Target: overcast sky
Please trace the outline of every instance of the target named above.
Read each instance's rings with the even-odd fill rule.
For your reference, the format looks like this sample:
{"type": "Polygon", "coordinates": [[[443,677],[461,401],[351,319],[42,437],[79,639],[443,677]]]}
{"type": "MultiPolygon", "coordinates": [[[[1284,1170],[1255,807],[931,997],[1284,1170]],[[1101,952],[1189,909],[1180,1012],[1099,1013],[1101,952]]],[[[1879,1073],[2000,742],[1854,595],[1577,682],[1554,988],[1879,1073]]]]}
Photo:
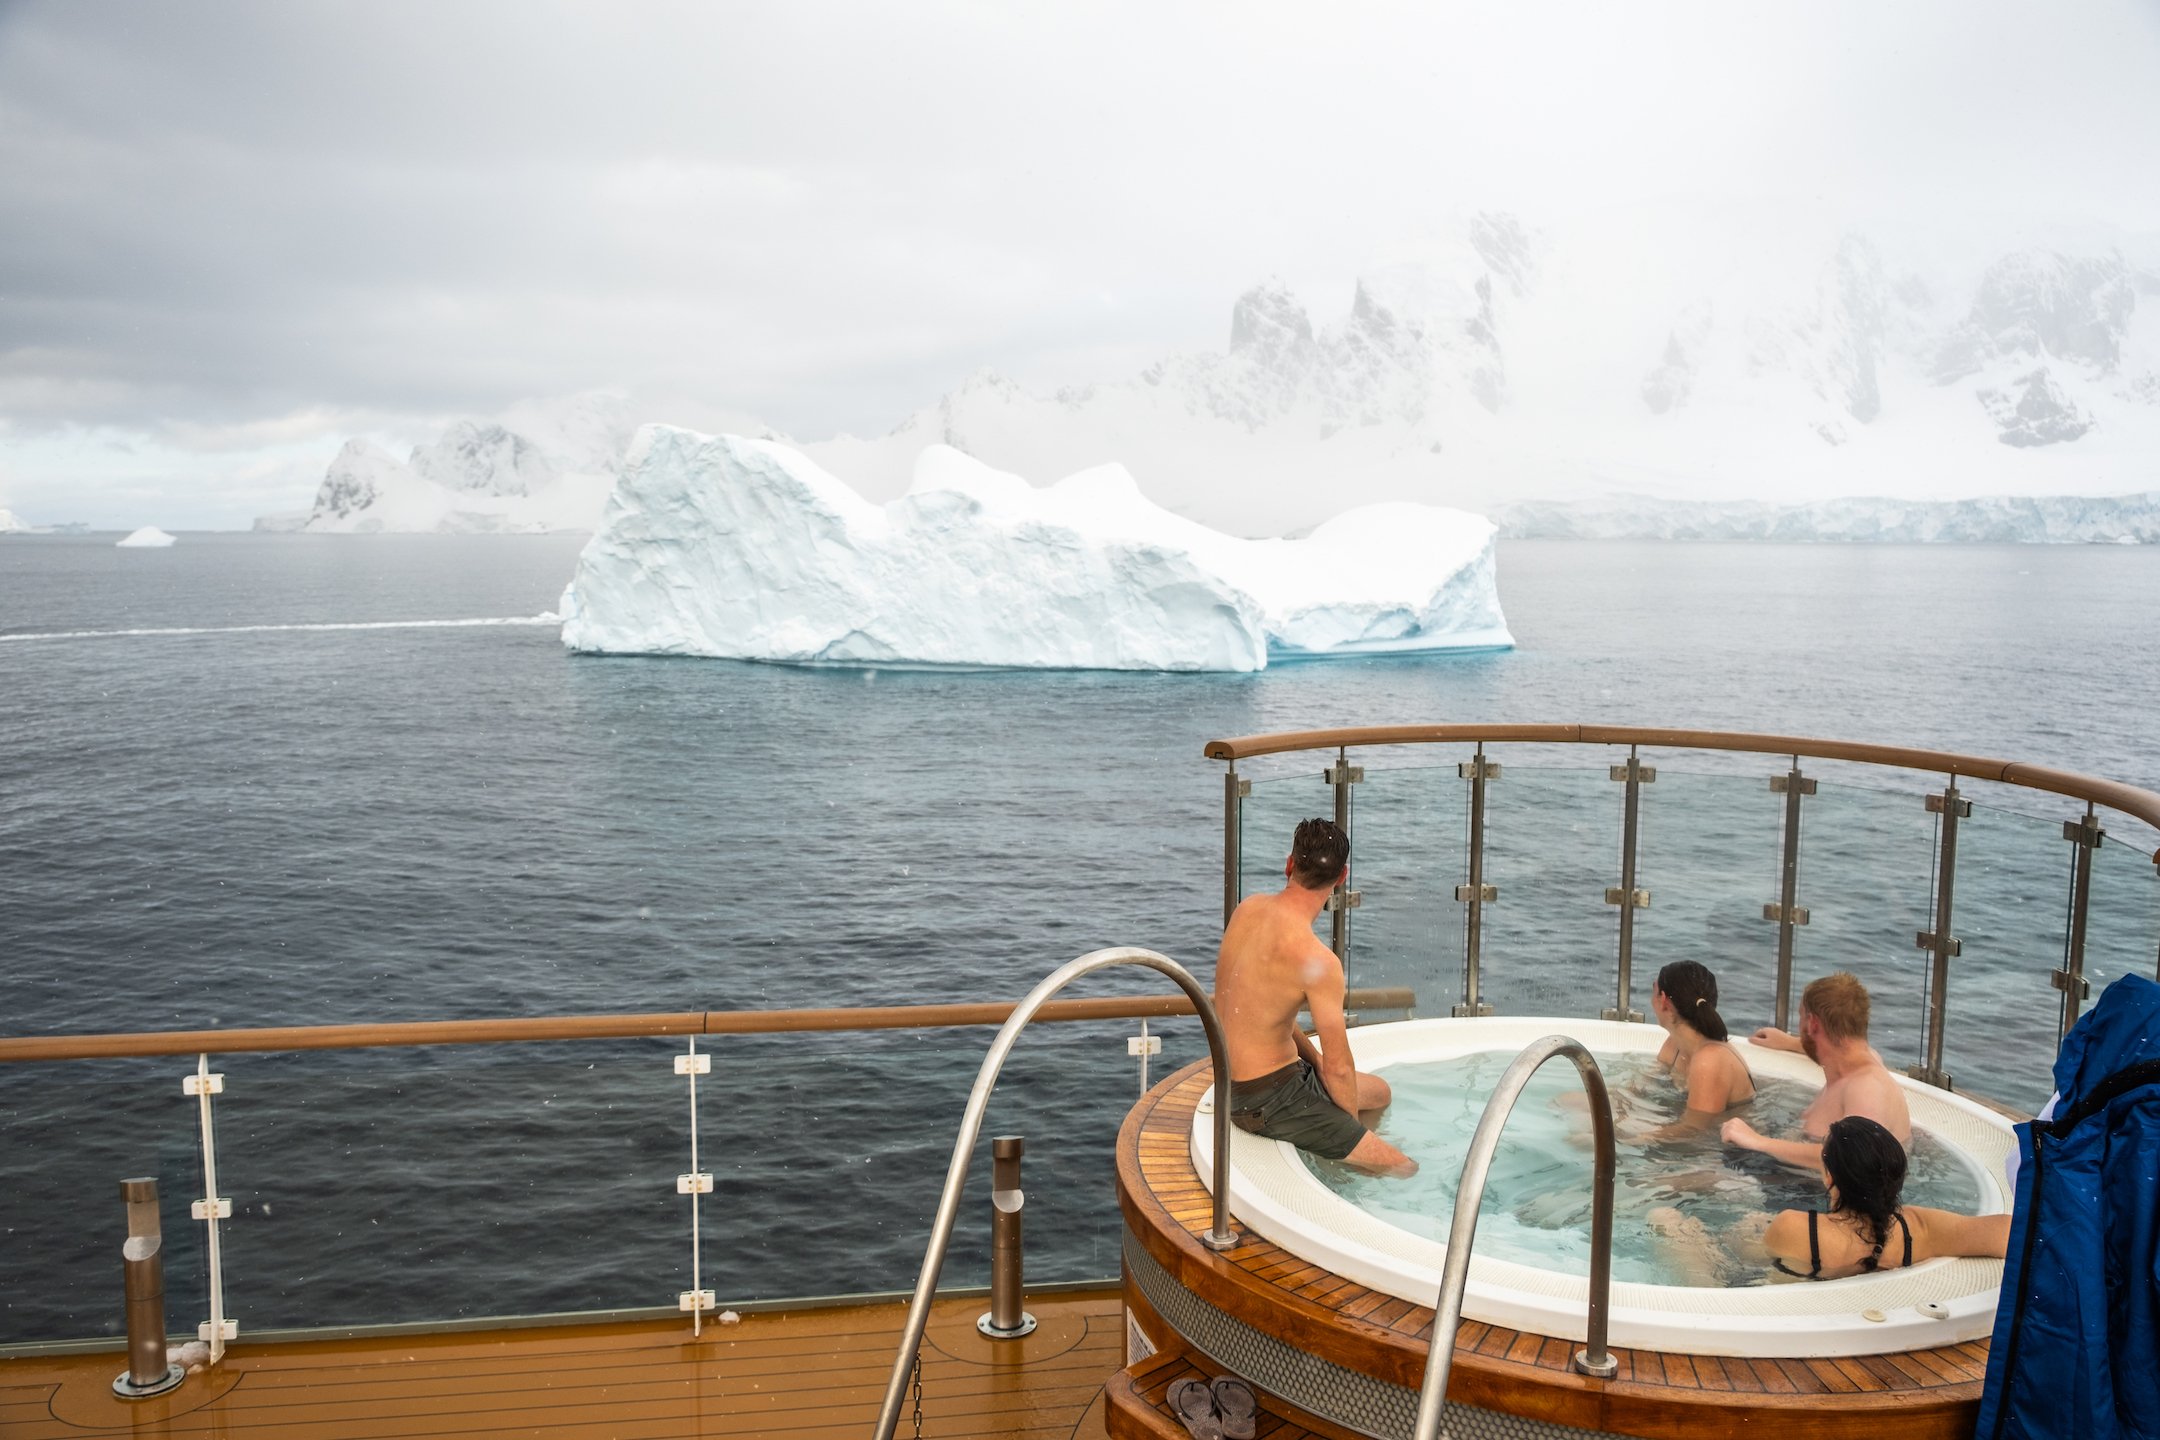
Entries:
{"type": "Polygon", "coordinates": [[[0,4],[0,501],[34,520],[213,526],[304,503],[339,438],[357,432],[410,441],[447,416],[489,413],[518,398],[613,386],[694,424],[754,415],[801,436],[879,432],[985,365],[1040,386],[1126,375],[1169,350],[1223,344],[1230,301],[1255,278],[1285,275],[1322,317],[1340,311],[1359,266],[1445,214],[1498,206],[1543,220],[1666,196],[1792,197],[1835,214],[2045,215],[2160,231],[2160,5],[1486,5],[909,5],[369,4],[0,4]]]}

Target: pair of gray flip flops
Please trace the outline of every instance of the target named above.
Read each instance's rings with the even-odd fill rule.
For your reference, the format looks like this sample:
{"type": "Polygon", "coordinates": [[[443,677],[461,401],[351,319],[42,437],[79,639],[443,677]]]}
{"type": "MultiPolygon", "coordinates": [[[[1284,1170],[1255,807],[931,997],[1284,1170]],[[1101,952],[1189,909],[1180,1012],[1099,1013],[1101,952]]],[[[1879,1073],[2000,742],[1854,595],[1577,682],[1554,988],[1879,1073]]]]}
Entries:
{"type": "Polygon", "coordinates": [[[1225,1375],[1211,1382],[1188,1378],[1173,1383],[1165,1396],[1170,1407],[1196,1440],[1252,1440],[1256,1433],[1257,1399],[1250,1385],[1239,1379],[1225,1375]]]}

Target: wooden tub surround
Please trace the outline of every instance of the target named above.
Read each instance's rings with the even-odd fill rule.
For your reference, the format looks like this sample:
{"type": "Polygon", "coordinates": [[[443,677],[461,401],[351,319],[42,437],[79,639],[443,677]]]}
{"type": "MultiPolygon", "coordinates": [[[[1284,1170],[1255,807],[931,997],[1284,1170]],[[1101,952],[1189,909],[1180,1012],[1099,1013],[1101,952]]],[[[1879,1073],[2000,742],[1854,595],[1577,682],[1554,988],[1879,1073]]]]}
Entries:
{"type": "MultiPolygon", "coordinates": [[[[1118,1139],[1117,1188],[1127,1231],[1126,1299],[1131,1320],[1157,1349],[1111,1384],[1108,1418],[1113,1435],[1184,1435],[1159,1398],[1178,1375],[1268,1366],[1278,1375],[1298,1374],[1320,1400],[1310,1414],[1264,1394],[1282,1434],[1407,1436],[1425,1366],[1433,1311],[1372,1290],[1298,1258],[1240,1225],[1242,1245],[1218,1254],[1199,1244],[1213,1202],[1189,1159],[1194,1107],[1212,1079],[1204,1061],[1178,1071],[1149,1092],[1127,1117],[1118,1139]],[[1342,1398],[1371,1390],[1381,1398],[1342,1398]]],[[[1450,1389],[1450,1431],[1458,1437],[1550,1435],[1549,1427],[1671,1440],[1770,1435],[1817,1440],[1928,1440],[1971,1435],[1988,1357],[1986,1341],[1897,1354],[1823,1359],[1740,1359],[1615,1349],[1620,1373],[1609,1381],[1576,1374],[1569,1363],[1578,1343],[1464,1320],[1458,1333],[1450,1389]]]]}

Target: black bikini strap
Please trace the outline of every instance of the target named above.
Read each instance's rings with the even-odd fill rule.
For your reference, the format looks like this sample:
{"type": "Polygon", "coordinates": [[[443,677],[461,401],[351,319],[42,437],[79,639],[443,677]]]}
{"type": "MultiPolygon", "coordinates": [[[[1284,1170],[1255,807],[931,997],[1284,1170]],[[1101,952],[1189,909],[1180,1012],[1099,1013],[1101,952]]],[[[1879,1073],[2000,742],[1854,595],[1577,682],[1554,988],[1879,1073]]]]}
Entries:
{"type": "Polygon", "coordinates": [[[1904,1237],[1904,1250],[1903,1265],[1909,1268],[1912,1264],[1912,1238],[1909,1226],[1901,1210],[1894,1213],[1904,1237]]]}
{"type": "Polygon", "coordinates": [[[1811,1266],[1809,1273],[1810,1278],[1818,1277],[1821,1267],[1821,1260],[1819,1247],[1818,1230],[1819,1211],[1809,1210],[1808,1215],[1808,1224],[1811,1266]]]}

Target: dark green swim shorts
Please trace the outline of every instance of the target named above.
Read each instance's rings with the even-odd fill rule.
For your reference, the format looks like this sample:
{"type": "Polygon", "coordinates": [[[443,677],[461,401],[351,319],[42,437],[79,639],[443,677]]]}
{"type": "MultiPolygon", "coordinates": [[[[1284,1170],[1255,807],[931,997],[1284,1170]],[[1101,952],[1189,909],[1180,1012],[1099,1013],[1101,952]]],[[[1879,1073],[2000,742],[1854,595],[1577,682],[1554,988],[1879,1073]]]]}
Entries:
{"type": "Polygon", "coordinates": [[[1301,1056],[1288,1065],[1253,1080],[1233,1081],[1231,1122],[1243,1131],[1286,1142],[1323,1158],[1340,1160],[1351,1152],[1368,1131],[1358,1119],[1335,1104],[1315,1067],[1301,1056]]]}

